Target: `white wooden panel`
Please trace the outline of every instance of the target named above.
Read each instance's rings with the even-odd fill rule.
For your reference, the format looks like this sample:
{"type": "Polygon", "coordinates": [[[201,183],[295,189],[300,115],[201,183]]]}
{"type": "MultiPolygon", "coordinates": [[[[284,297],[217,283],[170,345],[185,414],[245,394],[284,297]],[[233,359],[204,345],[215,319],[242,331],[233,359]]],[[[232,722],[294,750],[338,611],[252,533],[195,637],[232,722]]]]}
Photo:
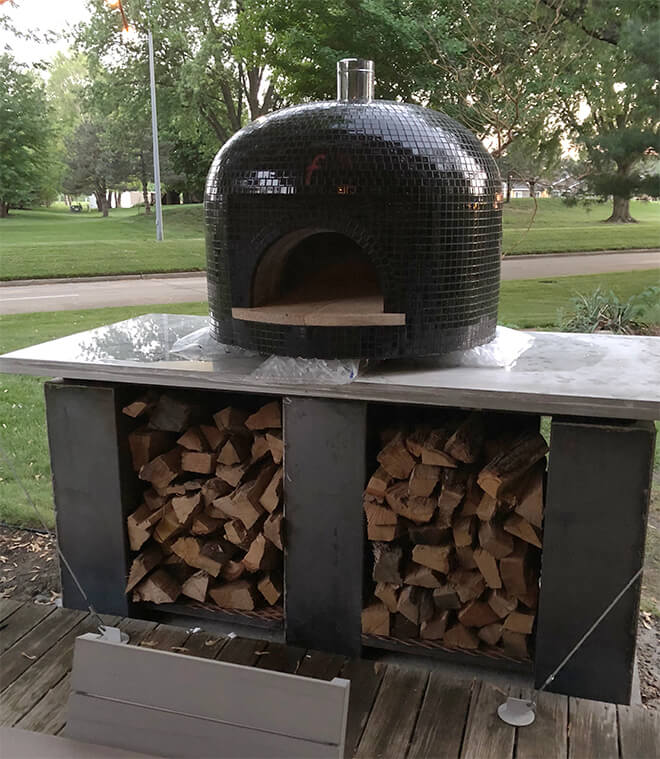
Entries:
{"type": "Polygon", "coordinates": [[[65,730],[66,736],[82,741],[88,741],[136,751],[156,753],[160,756],[187,759],[210,757],[214,759],[343,759],[343,748],[336,745],[318,743],[224,723],[97,698],[74,693],[69,700],[70,719],[65,730]]]}
{"type": "Polygon", "coordinates": [[[68,738],[24,730],[16,728],[0,727],[0,755],[5,759],[157,759],[154,754],[139,754],[134,751],[126,751],[106,746],[101,746],[87,742],[81,742],[68,738]]]}
{"type": "MultiPolygon", "coordinates": [[[[346,724],[350,683],[337,678],[330,682],[221,662],[199,659],[180,654],[100,641],[95,634],[87,634],[76,639],[72,677],[72,692],[98,697],[167,711],[186,718],[217,720],[246,734],[252,729],[264,733],[273,741],[276,735],[295,741],[305,741],[343,748],[346,724]]],[[[98,703],[114,706],[114,702],[106,700],[98,703]]]]}

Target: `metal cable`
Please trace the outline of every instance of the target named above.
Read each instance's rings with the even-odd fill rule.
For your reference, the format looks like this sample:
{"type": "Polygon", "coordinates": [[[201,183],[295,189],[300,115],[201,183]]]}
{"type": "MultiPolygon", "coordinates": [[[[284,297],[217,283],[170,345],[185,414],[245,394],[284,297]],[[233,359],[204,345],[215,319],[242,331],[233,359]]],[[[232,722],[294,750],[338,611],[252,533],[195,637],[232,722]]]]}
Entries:
{"type": "MultiPolygon", "coordinates": [[[[100,616],[89,599],[79,580],[61,549],[56,538],[55,547],[58,555],[62,563],[69,573],[86,604],[90,613],[96,620],[98,624],[98,628],[101,633],[105,630],[105,625],[100,616]]],[[[22,481],[4,447],[0,437],[0,454],[7,464],[15,480],[23,491],[28,502],[32,507],[38,519],[46,532],[51,532],[48,527],[39,510],[22,481]]]]}

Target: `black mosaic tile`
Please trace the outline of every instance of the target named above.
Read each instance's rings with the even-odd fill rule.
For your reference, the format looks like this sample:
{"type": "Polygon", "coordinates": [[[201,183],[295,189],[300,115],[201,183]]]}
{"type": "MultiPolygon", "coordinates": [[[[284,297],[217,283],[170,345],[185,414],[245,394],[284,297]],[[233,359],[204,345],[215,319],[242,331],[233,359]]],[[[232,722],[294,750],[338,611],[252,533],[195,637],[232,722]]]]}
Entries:
{"type": "Polygon", "coordinates": [[[255,121],[231,138],[216,156],[207,179],[205,202],[208,289],[213,333],[218,340],[267,353],[313,357],[349,357],[380,358],[434,355],[487,342],[494,335],[498,305],[501,255],[501,184],[495,163],[472,133],[446,115],[416,106],[384,101],[328,102],[292,107],[255,121]],[[231,307],[252,307],[255,271],[263,253],[284,236],[300,230],[332,231],[347,236],[361,248],[376,272],[386,311],[406,313],[406,326],[348,327],[308,327],[275,325],[231,319],[231,307]]]}

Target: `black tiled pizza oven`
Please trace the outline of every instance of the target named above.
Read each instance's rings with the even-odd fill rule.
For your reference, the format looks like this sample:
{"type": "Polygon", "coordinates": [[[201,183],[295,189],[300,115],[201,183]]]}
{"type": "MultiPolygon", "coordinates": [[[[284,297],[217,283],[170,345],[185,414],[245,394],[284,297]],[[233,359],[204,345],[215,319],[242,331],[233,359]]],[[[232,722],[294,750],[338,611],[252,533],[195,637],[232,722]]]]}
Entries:
{"type": "Polygon", "coordinates": [[[208,176],[205,199],[208,285],[213,335],[217,340],[267,353],[324,358],[382,358],[436,355],[485,343],[495,334],[499,288],[501,235],[500,179],[494,162],[470,131],[444,114],[413,105],[373,100],[373,66],[370,61],[347,59],[338,63],[338,100],[291,107],[254,121],[229,140],[217,154],[208,176]]]}

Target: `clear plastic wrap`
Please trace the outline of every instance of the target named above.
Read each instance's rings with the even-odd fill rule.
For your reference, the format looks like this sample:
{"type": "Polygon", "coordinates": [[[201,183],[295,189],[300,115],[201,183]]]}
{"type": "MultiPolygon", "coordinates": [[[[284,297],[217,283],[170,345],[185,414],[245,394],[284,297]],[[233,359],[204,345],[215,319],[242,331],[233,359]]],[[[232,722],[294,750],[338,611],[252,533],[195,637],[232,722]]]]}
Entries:
{"type": "Polygon", "coordinates": [[[250,375],[256,379],[263,380],[277,380],[290,383],[303,383],[347,384],[354,381],[358,377],[361,361],[352,359],[338,360],[306,359],[271,355],[250,375]]]}
{"type": "Polygon", "coordinates": [[[219,343],[211,334],[209,327],[205,326],[176,340],[169,352],[194,360],[212,359],[232,355],[240,357],[258,357],[258,353],[236,346],[219,343]]]}
{"type": "Polygon", "coordinates": [[[534,338],[532,334],[505,327],[498,326],[496,330],[496,336],[488,343],[467,350],[451,352],[442,357],[439,362],[439,366],[460,366],[480,368],[509,368],[513,366],[523,353],[529,349],[534,342],[534,338]]]}

